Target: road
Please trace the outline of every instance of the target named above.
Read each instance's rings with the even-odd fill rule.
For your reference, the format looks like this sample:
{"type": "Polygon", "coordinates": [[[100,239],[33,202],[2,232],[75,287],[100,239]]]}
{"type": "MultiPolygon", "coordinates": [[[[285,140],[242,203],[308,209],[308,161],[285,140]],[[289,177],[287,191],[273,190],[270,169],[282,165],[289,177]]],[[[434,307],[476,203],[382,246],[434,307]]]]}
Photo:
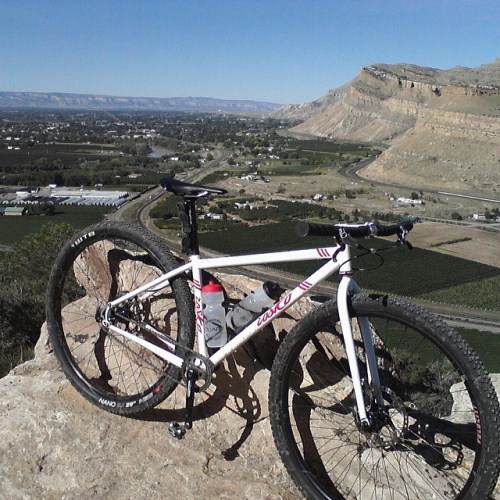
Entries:
{"type": "MultiPolygon", "coordinates": [[[[159,185],[151,188],[132,199],[107,217],[108,220],[131,220],[151,229],[153,228],[148,217],[148,213],[151,206],[160,198],[166,194],[164,190],[159,185]]],[[[227,160],[229,153],[225,150],[217,148],[214,152],[214,159],[199,169],[182,179],[187,182],[195,183],[204,177],[213,170],[217,169],[223,161],[227,160]]]]}
{"type": "MultiPolygon", "coordinates": [[[[375,160],[375,158],[369,158],[369,159],[339,168],[339,173],[343,176],[353,181],[359,182],[368,182],[373,185],[385,188],[389,190],[396,188],[418,192],[421,190],[421,186],[414,186],[391,184],[384,183],[361,177],[358,172],[375,160]]],[[[427,189],[424,192],[437,196],[442,195],[450,197],[463,198],[479,201],[485,201],[493,203],[500,203],[500,200],[473,196],[456,193],[440,191],[435,191],[427,189]]]]}

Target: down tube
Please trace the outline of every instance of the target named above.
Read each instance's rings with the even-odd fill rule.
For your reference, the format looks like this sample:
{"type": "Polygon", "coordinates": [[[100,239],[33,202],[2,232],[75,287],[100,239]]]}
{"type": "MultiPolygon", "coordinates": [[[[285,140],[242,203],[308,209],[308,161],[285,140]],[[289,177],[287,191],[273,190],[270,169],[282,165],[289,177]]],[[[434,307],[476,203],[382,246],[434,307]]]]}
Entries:
{"type": "Polygon", "coordinates": [[[337,261],[330,260],[316,271],[270,308],[268,309],[239,333],[229,342],[210,357],[210,361],[216,366],[267,325],[279,316],[320,282],[327,278],[338,270],[342,263],[337,261]]]}

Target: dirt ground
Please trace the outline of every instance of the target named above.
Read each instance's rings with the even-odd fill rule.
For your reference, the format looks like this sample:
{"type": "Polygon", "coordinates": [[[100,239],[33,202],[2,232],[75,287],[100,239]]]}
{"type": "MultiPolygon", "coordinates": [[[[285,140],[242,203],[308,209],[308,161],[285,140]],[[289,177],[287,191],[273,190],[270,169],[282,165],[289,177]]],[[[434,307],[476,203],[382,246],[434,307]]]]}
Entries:
{"type": "Polygon", "coordinates": [[[440,223],[424,221],[422,224],[417,224],[412,231],[409,239],[414,246],[421,248],[428,249],[497,267],[500,267],[500,232],[487,232],[476,228],[440,223]],[[473,238],[466,241],[441,245],[437,247],[430,247],[433,245],[463,238],[473,238]]]}

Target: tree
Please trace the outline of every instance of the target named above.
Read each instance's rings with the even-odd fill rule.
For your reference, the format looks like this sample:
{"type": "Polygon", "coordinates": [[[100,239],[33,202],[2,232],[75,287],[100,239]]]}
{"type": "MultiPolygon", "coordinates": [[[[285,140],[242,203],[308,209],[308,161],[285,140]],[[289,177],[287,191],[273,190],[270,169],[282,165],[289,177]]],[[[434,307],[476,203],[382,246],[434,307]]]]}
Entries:
{"type": "Polygon", "coordinates": [[[40,207],[42,213],[47,216],[51,216],[55,215],[55,207],[53,202],[48,202],[46,203],[42,203],[40,207]]]}
{"type": "Polygon", "coordinates": [[[17,363],[27,360],[24,356],[31,351],[39,337],[40,329],[45,318],[45,292],[49,275],[54,261],[62,246],[75,231],[73,227],[68,224],[60,224],[46,223],[41,229],[39,233],[28,235],[18,244],[14,246],[14,250],[7,259],[0,260],[0,376],[4,375],[11,367],[14,359],[17,363]]]}

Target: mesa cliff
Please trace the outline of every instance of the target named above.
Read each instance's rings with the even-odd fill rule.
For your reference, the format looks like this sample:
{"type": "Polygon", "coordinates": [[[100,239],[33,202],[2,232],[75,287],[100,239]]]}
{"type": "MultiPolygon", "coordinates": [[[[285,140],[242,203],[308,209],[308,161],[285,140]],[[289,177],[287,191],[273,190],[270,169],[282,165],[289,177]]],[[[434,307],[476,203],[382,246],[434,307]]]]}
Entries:
{"type": "Polygon", "coordinates": [[[459,67],[447,71],[405,64],[393,65],[377,64],[363,68],[358,76],[349,83],[329,92],[322,98],[311,103],[286,106],[275,112],[275,116],[304,120],[289,131],[294,134],[352,141],[384,144],[388,147],[373,163],[363,170],[363,176],[374,180],[424,188],[453,189],[468,193],[492,195],[500,190],[500,58],[495,62],[472,69],[459,67]]]}
{"type": "Polygon", "coordinates": [[[216,112],[222,111],[231,113],[235,112],[239,113],[270,112],[280,108],[279,104],[246,100],[230,100],[201,97],[127,97],[104,95],[43,92],[0,92],[0,109],[15,109],[82,110],[92,110],[105,111],[114,110],[137,111],[183,111],[216,112]]]}

